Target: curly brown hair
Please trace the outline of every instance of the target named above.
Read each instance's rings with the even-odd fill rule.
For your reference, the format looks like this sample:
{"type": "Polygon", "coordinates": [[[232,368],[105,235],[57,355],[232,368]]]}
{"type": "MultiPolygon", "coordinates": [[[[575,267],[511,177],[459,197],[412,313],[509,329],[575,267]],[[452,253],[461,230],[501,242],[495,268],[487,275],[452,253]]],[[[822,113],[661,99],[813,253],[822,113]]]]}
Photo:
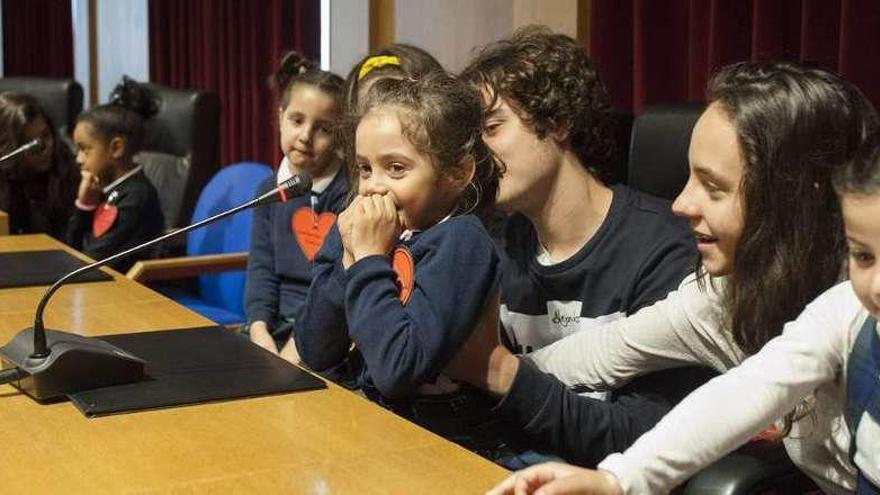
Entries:
{"type": "MultiPolygon", "coordinates": [[[[403,133],[418,151],[430,157],[433,165],[441,172],[458,166],[470,156],[476,164],[470,187],[465,188],[456,205],[455,214],[474,213],[486,223],[490,220],[503,167],[482,140],[482,113],[479,95],[475,90],[447,73],[435,71],[417,79],[382,78],[374,83],[360,101],[352,121],[355,127],[362,117],[377,108],[384,107],[393,110],[400,120],[403,133]]],[[[358,190],[355,182],[351,190],[358,190]]]]}
{"type": "Polygon", "coordinates": [[[581,45],[571,37],[553,32],[543,26],[532,25],[517,30],[511,37],[485,46],[461,73],[461,78],[481,91],[486,91],[490,97],[483,100],[484,113],[491,110],[499,97],[506,101],[522,120],[542,139],[553,133],[566,131],[573,150],[583,165],[600,179],[608,179],[615,157],[612,110],[607,92],[595,68],[581,45]]]}

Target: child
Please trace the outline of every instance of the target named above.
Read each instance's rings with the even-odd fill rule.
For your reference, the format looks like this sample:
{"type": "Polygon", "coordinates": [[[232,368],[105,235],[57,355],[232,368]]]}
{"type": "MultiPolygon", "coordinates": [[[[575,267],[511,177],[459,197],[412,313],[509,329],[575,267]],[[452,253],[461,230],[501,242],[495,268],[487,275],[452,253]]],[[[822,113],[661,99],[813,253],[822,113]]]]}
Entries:
{"type": "MultiPolygon", "coordinates": [[[[79,116],[72,136],[77,149],[76,161],[80,164],[82,177],[75,202],[76,210],[69,223],[66,243],[95,259],[102,259],[135,246],[160,235],[163,227],[163,219],[157,192],[132,158],[140,149],[144,134],[143,120],[156,110],[147,89],[132,82],[121,91],[114,102],[92,108],[79,116]]],[[[119,271],[126,271],[137,258],[128,258],[109,265],[119,271]]]]}
{"type": "Polygon", "coordinates": [[[74,203],[80,176],[67,147],[61,143],[50,120],[35,98],[26,94],[7,92],[0,95],[0,154],[5,154],[38,137],[44,144],[42,150],[25,155],[9,163],[0,164],[0,209],[9,214],[10,234],[34,233],[46,233],[58,239],[64,239],[68,221],[74,210],[74,203]]]}
{"type": "MultiPolygon", "coordinates": [[[[519,361],[500,347],[476,350],[463,357],[484,375],[469,379],[505,396],[501,410],[536,430],[564,437],[575,450],[584,425],[578,418],[582,413],[575,400],[561,391],[563,385],[531,366],[553,374],[565,384],[583,384],[598,388],[613,387],[650,370],[700,363],[725,373],[756,353],[802,311],[808,302],[837,283],[845,238],[839,220],[839,204],[830,183],[831,172],[852,160],[865,141],[877,128],[877,114],[858,90],[826,71],[789,64],[742,63],[724,68],[709,82],[708,107],[694,127],[689,154],[691,173],[687,184],[673,206],[676,213],[689,219],[701,254],[701,268],[665,299],[624,320],[565,338],[519,361]],[[531,398],[535,393],[545,398],[538,409],[531,398]]],[[[631,448],[643,453],[647,445],[664,456],[645,463],[643,471],[629,469],[639,463],[612,455],[599,466],[614,471],[633,493],[657,493],[673,488],[696,469],[748,439],[740,433],[713,446],[712,436],[730,431],[733,411],[755,407],[765,412],[749,427],[764,428],[777,418],[766,407],[785,386],[830,371],[826,365],[806,367],[778,357],[769,362],[761,358],[763,378],[743,381],[745,387],[687,421],[665,420],[659,424],[675,424],[681,440],[660,441],[640,440],[631,448]],[[776,384],[758,385],[769,379],[776,384]]],[[[847,456],[847,430],[840,416],[841,382],[825,382],[815,391],[817,417],[788,413],[780,429],[792,459],[826,491],[853,490],[855,481],[847,456]]],[[[736,373],[709,383],[738,381],[736,373]]],[[[807,340],[799,347],[808,354],[807,340]]],[[[819,315],[808,309],[811,320],[819,315]]]]}
{"type": "MultiPolygon", "coordinates": [[[[672,215],[669,201],[643,194],[622,185],[607,186],[603,181],[613,164],[615,145],[611,130],[611,107],[604,87],[580,43],[566,35],[551,33],[547,28],[532,26],[517,31],[511,38],[486,45],[461,75],[483,94],[484,140],[507,166],[500,184],[498,206],[510,214],[497,236],[502,251],[501,318],[504,340],[517,354],[535,351],[561,338],[632,314],[668,295],[692,269],[697,256],[685,221],[672,215]]],[[[550,450],[592,465],[609,452],[621,450],[650,428],[683,396],[705,380],[706,373],[691,368],[662,372],[635,382],[612,394],[590,393],[598,401],[592,409],[593,435],[577,453],[561,448],[552,435],[531,435],[542,450],[550,450]]]]}
{"type": "Polygon", "coordinates": [[[355,138],[358,195],[341,215],[318,256],[300,332],[295,335],[304,362],[318,372],[338,365],[346,356],[351,343],[357,345],[365,364],[360,377],[366,396],[391,410],[492,459],[503,449],[484,396],[441,375],[444,365],[477,324],[483,307],[494,301],[499,275],[499,261],[493,243],[480,220],[488,215],[496,194],[499,166],[480,138],[481,116],[477,94],[445,73],[432,73],[421,79],[383,79],[376,82],[359,103],[355,138]]]}
{"type": "Polygon", "coordinates": [[[351,69],[346,79],[345,88],[346,105],[349,111],[355,111],[359,98],[366,93],[373,82],[383,78],[398,78],[409,77],[417,79],[432,72],[444,70],[436,59],[423,49],[403,43],[396,43],[383,48],[364,58],[351,69]]]}
{"type": "MultiPolygon", "coordinates": [[[[796,320],[786,325],[784,333],[767,343],[758,353],[720,377],[694,392],[625,453],[612,455],[602,463],[603,472],[592,472],[560,464],[537,465],[506,480],[492,493],[530,493],[539,488],[541,493],[657,493],[670,490],[692,473],[747,441],[767,424],[815,396],[815,409],[807,420],[816,426],[809,441],[833,448],[837,457],[818,469],[840,463],[847,471],[836,474],[834,486],[823,485],[829,491],[854,491],[860,495],[880,493],[880,331],[876,322],[880,315],[880,265],[877,257],[880,252],[880,147],[871,142],[863,155],[838,171],[834,185],[840,195],[847,240],[849,280],[830,289],[814,300],[796,320]],[[713,411],[725,411],[720,419],[713,411]]],[[[806,450],[792,459],[800,464],[817,453],[806,450]]]]}
{"type": "Polygon", "coordinates": [[[304,302],[311,279],[312,262],[338,212],[342,209],[349,190],[348,181],[334,142],[335,126],[341,110],[342,79],[336,75],[322,70],[296,52],[290,52],[283,58],[275,79],[280,95],[278,113],[281,149],[284,155],[276,176],[262,183],[257,194],[263,194],[297,173],[306,173],[312,177],[313,183],[311,194],[293,198],[286,202],[257,207],[254,212],[245,297],[245,308],[248,320],[246,327],[252,342],[280,356],[294,364],[300,361],[291,334],[296,325],[296,315],[304,302]]]}

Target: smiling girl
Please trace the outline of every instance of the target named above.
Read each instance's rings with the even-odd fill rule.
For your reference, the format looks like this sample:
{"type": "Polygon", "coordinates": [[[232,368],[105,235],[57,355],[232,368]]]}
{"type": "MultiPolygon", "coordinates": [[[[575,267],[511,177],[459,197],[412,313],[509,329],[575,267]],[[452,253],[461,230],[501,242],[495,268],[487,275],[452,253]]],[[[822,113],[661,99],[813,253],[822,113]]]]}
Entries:
{"type": "Polygon", "coordinates": [[[481,139],[481,115],[478,94],[445,73],[433,73],[421,79],[383,79],[376,82],[359,103],[355,136],[358,195],[341,216],[316,261],[315,277],[306,306],[303,331],[295,335],[305,363],[319,371],[337,366],[353,341],[366,363],[359,378],[367,397],[428,428],[492,459],[506,448],[485,396],[465,385],[452,382],[441,373],[445,365],[480,320],[485,307],[488,318],[497,320],[498,253],[482,222],[494,202],[500,167],[481,139]]]}

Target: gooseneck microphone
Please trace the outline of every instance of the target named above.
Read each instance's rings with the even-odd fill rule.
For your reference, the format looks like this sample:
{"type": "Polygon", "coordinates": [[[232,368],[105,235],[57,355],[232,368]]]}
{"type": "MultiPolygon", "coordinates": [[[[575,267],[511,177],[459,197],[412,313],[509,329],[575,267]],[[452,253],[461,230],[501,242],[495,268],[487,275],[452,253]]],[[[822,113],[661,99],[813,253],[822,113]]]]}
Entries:
{"type": "Polygon", "coordinates": [[[0,384],[9,382],[35,399],[41,401],[55,399],[69,393],[96,388],[139,381],[144,378],[144,361],[102,340],[60,331],[44,329],[43,314],[52,295],[63,285],[78,275],[132,255],[178,235],[194,230],[246,209],[274,202],[280,202],[310,192],[312,181],[308,175],[298,173],[274,189],[248,202],[185,227],[178,229],[134,247],[77,269],[65,275],[48,288],[37,304],[33,326],[20,331],[10,342],[0,349],[0,357],[4,369],[0,373],[0,384]]]}
{"type": "Polygon", "coordinates": [[[39,138],[36,138],[20,146],[14,150],[0,157],[0,164],[30,152],[38,152],[42,151],[46,144],[39,138]]]}

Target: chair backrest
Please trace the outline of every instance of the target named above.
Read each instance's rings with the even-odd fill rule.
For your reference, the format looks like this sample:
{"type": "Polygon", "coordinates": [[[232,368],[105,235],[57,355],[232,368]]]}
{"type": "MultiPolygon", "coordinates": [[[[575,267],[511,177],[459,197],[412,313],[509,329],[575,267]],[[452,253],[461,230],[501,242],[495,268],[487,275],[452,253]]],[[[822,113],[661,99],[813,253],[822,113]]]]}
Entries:
{"type": "Polygon", "coordinates": [[[39,101],[61,136],[65,137],[70,133],[72,124],[83,108],[83,90],[81,85],[73,79],[59,79],[32,77],[6,77],[0,79],[0,92],[11,91],[29,94],[39,101]]]}
{"type": "MultiPolygon", "coordinates": [[[[269,166],[257,163],[242,162],[222,168],[207,184],[201,194],[194,210],[192,221],[196,222],[253,199],[261,182],[275,173],[269,166]]],[[[243,252],[248,251],[253,211],[247,210],[189,233],[187,241],[187,255],[198,255],[243,252]]],[[[204,275],[199,278],[198,284],[201,297],[209,303],[239,313],[243,313],[243,296],[245,281],[245,271],[236,271],[213,275],[204,275]]]]}
{"type": "Polygon", "coordinates": [[[691,133],[695,124],[705,105],[697,103],[675,103],[650,106],[634,120],[630,142],[628,168],[628,185],[642,192],[673,200],[681,191],[688,178],[688,151],[691,133]]]}
{"type": "Polygon", "coordinates": [[[166,225],[171,226],[182,226],[189,221],[200,193],[210,177],[219,169],[220,161],[219,139],[220,127],[219,121],[220,107],[219,97],[213,93],[191,90],[180,90],[145,82],[145,87],[154,93],[158,104],[158,112],[146,121],[146,135],[142,149],[144,153],[139,162],[143,163],[147,174],[157,187],[163,205],[170,205],[166,212],[166,225]],[[177,187],[162,187],[162,184],[177,184],[177,187]]]}

